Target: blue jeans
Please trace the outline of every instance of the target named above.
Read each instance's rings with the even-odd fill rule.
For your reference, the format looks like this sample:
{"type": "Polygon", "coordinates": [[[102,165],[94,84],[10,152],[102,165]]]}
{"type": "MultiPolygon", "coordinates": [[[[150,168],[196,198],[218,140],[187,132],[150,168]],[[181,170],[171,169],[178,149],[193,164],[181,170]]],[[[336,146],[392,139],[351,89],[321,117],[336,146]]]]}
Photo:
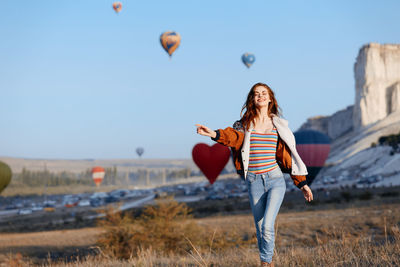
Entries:
{"type": "Polygon", "coordinates": [[[247,174],[246,180],[248,188],[249,198],[252,211],[254,218],[261,261],[271,263],[274,250],[274,241],[275,236],[274,229],[274,223],[285,194],[286,189],[286,185],[283,174],[280,168],[278,167],[271,171],[260,174],[256,174],[249,172],[247,174]]]}

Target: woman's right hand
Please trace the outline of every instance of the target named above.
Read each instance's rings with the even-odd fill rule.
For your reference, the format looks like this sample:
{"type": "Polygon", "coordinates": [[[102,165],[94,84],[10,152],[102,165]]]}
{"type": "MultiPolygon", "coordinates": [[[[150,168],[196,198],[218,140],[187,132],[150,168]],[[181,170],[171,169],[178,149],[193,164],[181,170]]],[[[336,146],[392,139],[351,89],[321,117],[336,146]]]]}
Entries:
{"type": "Polygon", "coordinates": [[[311,202],[313,199],[313,195],[311,190],[308,185],[304,185],[301,189],[301,191],[302,191],[305,198],[308,202],[311,202]]]}
{"type": "Polygon", "coordinates": [[[205,126],[199,124],[195,124],[197,127],[197,133],[201,135],[210,137],[215,138],[216,136],[216,132],[205,126]]]}

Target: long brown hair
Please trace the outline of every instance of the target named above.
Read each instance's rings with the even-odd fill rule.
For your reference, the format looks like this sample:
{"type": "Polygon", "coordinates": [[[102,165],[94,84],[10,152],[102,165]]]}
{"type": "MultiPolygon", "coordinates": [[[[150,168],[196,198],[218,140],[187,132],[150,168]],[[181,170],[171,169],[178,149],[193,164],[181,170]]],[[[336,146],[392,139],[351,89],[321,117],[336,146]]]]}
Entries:
{"type": "Polygon", "coordinates": [[[269,103],[268,110],[268,114],[271,118],[273,113],[274,114],[278,116],[280,116],[281,110],[277,103],[274,93],[270,87],[266,84],[262,83],[255,83],[251,88],[248,94],[247,99],[243,106],[240,114],[241,118],[241,122],[245,129],[249,129],[251,123],[255,124],[255,119],[257,115],[257,109],[254,102],[255,88],[259,86],[261,86],[267,89],[269,96],[271,102],[269,103]],[[244,112],[245,110],[245,112],[242,117],[242,113],[244,112]]]}

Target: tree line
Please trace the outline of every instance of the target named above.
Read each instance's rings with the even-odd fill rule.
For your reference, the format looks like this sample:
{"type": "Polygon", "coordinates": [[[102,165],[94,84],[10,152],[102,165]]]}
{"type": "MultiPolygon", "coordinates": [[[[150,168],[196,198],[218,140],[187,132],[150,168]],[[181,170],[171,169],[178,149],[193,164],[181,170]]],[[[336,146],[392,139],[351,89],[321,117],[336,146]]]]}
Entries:
{"type": "MultiPolygon", "coordinates": [[[[125,172],[118,172],[117,167],[105,168],[105,175],[101,185],[120,185],[135,184],[138,182],[141,184],[167,182],[170,180],[184,178],[201,175],[200,171],[193,171],[189,168],[179,169],[167,169],[163,170],[155,169],[137,169],[133,171],[125,172]]],[[[75,173],[66,171],[58,172],[51,172],[47,169],[41,170],[29,170],[24,167],[20,173],[13,173],[13,183],[23,184],[32,187],[40,187],[47,186],[51,187],[60,186],[88,185],[95,186],[94,182],[93,182],[91,169],[87,169],[80,173],[75,173]]]]}

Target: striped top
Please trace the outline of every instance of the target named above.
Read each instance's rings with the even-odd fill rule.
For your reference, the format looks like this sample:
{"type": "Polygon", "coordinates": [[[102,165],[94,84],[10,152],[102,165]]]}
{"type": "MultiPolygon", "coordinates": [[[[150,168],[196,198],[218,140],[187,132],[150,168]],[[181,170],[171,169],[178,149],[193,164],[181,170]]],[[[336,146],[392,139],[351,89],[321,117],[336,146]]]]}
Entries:
{"type": "Polygon", "coordinates": [[[275,169],[278,165],[276,161],[276,151],[278,136],[275,126],[270,133],[266,134],[257,133],[253,129],[250,138],[250,147],[249,162],[248,171],[257,174],[264,173],[275,169]]]}

